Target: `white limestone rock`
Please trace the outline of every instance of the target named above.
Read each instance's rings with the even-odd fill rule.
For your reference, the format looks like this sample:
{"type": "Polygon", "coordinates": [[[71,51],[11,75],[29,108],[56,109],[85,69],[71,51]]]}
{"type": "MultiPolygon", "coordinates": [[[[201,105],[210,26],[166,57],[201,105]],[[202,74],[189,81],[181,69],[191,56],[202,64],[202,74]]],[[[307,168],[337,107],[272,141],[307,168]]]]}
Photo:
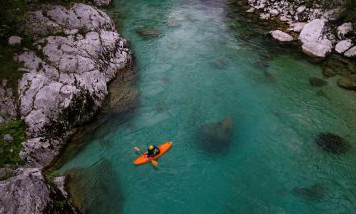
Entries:
{"type": "Polygon", "coordinates": [[[255,8],[252,7],[250,8],[245,12],[250,13],[251,13],[255,12],[255,8]]]}
{"type": "Polygon", "coordinates": [[[21,115],[28,127],[26,134],[29,140],[24,143],[24,148],[21,153],[21,157],[33,166],[48,165],[64,142],[59,136],[64,135],[72,127],[88,120],[103,103],[104,99],[108,94],[107,85],[116,75],[118,71],[131,63],[131,51],[126,48],[127,42],[116,32],[114,24],[106,14],[94,7],[82,4],[74,4],[70,9],[60,6],[46,6],[41,13],[29,12],[38,18],[29,20],[30,27],[32,20],[39,20],[39,26],[49,24],[41,30],[36,31],[36,36],[45,38],[38,38],[35,45],[43,57],[37,56],[35,51],[27,50],[14,58],[19,62],[23,62],[25,72],[19,82],[19,107],[21,115]],[[54,26],[58,26],[61,32],[68,30],[73,31],[82,29],[77,35],[68,34],[63,36],[51,35],[49,30],[54,26]],[[43,137],[48,132],[59,137],[48,141],[43,137]],[[48,19],[49,23],[41,22],[48,19]]]}
{"type": "Polygon", "coordinates": [[[271,31],[270,33],[274,39],[275,39],[281,42],[290,42],[294,40],[292,36],[282,31],[278,30],[273,30],[275,31],[271,31]]]}
{"type": "Polygon", "coordinates": [[[20,153],[20,155],[21,159],[26,161],[28,167],[43,167],[37,163],[40,163],[43,165],[47,165],[50,164],[53,159],[54,156],[58,155],[59,150],[63,141],[59,140],[48,140],[43,137],[36,137],[38,138],[33,138],[26,141],[22,143],[24,147],[24,148],[20,153]]]}
{"type": "Polygon", "coordinates": [[[341,25],[337,28],[338,32],[337,34],[340,39],[344,39],[346,34],[347,34],[353,30],[352,23],[350,22],[346,23],[345,23],[341,25]]]}
{"type": "Polygon", "coordinates": [[[353,47],[344,53],[344,56],[351,58],[352,58],[356,57],[356,46],[353,47]]]}
{"type": "Polygon", "coordinates": [[[270,14],[268,13],[261,13],[260,15],[260,19],[265,20],[271,19],[270,18],[270,14]]]}
{"type": "Polygon", "coordinates": [[[274,16],[278,16],[279,15],[279,11],[276,9],[270,9],[269,12],[270,15],[274,16]]]}
{"type": "Polygon", "coordinates": [[[36,213],[43,213],[47,205],[51,202],[50,195],[50,191],[48,186],[46,185],[45,180],[39,168],[19,168],[14,172],[14,176],[6,180],[0,182],[0,213],[19,213],[23,214],[36,213]]]}
{"type": "Polygon", "coordinates": [[[331,41],[325,37],[323,35],[325,28],[325,22],[327,21],[320,19],[316,19],[312,21],[305,25],[299,36],[299,39],[302,43],[302,48],[305,53],[312,56],[317,57],[324,58],[327,54],[331,52],[333,46],[331,41]]]}
{"type": "Polygon", "coordinates": [[[299,7],[298,7],[296,11],[297,13],[301,13],[305,11],[306,7],[307,6],[303,5],[299,7]]]}
{"type": "Polygon", "coordinates": [[[293,31],[296,32],[301,32],[306,24],[308,23],[305,22],[296,22],[298,23],[294,23],[289,26],[291,26],[293,31]]]}
{"type": "Polygon", "coordinates": [[[338,53],[342,54],[343,53],[347,50],[352,47],[353,44],[351,40],[349,39],[347,40],[343,40],[337,43],[335,47],[335,51],[338,53]]]}
{"type": "Polygon", "coordinates": [[[10,38],[9,36],[8,43],[8,44],[12,46],[19,45],[21,44],[22,38],[18,36],[11,36],[10,38]]]}
{"type": "Polygon", "coordinates": [[[66,9],[64,6],[54,5],[50,5],[46,6],[43,10],[33,11],[28,13],[28,22],[25,28],[27,34],[32,35],[39,37],[42,37],[47,35],[51,35],[62,32],[72,32],[76,30],[94,31],[103,29],[108,30],[115,30],[115,25],[107,14],[91,6],[84,4],[78,3],[73,5],[70,9],[66,9]]]}

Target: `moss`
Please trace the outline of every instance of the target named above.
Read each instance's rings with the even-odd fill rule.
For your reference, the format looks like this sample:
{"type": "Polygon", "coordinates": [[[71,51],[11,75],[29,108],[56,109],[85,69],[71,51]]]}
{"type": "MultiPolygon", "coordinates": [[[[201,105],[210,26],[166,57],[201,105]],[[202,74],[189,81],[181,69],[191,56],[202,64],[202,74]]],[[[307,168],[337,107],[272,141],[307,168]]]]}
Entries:
{"type": "Polygon", "coordinates": [[[50,198],[52,201],[48,204],[43,212],[43,213],[60,214],[67,214],[78,213],[78,212],[63,195],[62,193],[53,182],[53,177],[46,175],[45,178],[46,178],[46,182],[49,186],[50,194],[50,198]]]}
{"type": "Polygon", "coordinates": [[[5,124],[0,128],[0,167],[2,167],[6,164],[11,166],[15,166],[24,163],[24,161],[20,159],[19,154],[19,153],[23,147],[21,143],[26,140],[25,136],[25,132],[24,134],[26,128],[24,122],[21,120],[12,120],[5,124]],[[13,142],[8,142],[4,141],[4,137],[6,134],[10,134],[13,138],[13,142]]]}
{"type": "Polygon", "coordinates": [[[10,178],[12,175],[12,170],[10,169],[6,169],[5,167],[4,171],[5,169],[5,174],[1,177],[0,178],[0,182],[2,180],[6,180],[10,178]]]}
{"type": "Polygon", "coordinates": [[[355,30],[356,28],[356,0],[345,0],[344,7],[343,5],[343,10],[340,16],[340,19],[344,21],[348,21],[353,23],[353,26],[355,30]]]}

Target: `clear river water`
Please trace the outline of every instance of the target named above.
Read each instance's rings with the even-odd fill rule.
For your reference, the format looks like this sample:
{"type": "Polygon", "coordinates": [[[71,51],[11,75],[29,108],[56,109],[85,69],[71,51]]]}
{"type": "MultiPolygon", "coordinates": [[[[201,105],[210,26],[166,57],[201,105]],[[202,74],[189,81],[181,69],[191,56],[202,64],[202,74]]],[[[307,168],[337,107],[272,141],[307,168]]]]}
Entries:
{"type": "Polygon", "coordinates": [[[327,79],[328,85],[321,87],[312,87],[309,82],[310,77],[323,78],[320,65],[311,62],[295,48],[282,47],[266,37],[267,29],[253,23],[238,13],[239,9],[224,0],[116,0],[115,7],[109,11],[120,24],[120,33],[130,41],[135,57],[137,80],[138,101],[133,109],[125,114],[112,115],[90,132],[90,136],[82,139],[86,146],[65,161],[59,168],[60,174],[77,173],[70,182],[75,185],[77,198],[82,204],[81,208],[87,213],[251,213],[356,213],[356,97],[354,92],[346,91],[336,86],[336,78],[327,79]],[[159,165],[156,169],[150,164],[136,166],[131,163],[139,156],[132,148],[137,146],[145,150],[149,144],[159,144],[167,141],[174,141],[171,150],[158,159],[159,165]],[[340,136],[351,143],[351,147],[345,154],[334,154],[324,151],[313,142],[318,134],[331,132],[340,136]],[[145,37],[139,34],[138,29],[153,28],[157,30],[146,30],[151,35],[145,37]]]}

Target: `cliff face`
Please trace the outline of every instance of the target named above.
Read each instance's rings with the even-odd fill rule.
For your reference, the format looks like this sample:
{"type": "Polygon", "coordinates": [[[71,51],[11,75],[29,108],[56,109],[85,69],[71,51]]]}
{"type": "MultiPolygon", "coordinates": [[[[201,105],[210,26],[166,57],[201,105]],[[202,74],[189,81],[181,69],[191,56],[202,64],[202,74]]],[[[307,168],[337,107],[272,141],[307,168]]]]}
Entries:
{"type": "Polygon", "coordinates": [[[83,4],[74,4],[70,9],[60,6],[44,6],[40,11],[34,11],[29,14],[29,21],[26,31],[37,38],[35,42],[36,50],[28,50],[17,56],[16,60],[23,63],[28,72],[24,74],[19,83],[19,103],[21,115],[28,127],[27,131],[28,141],[24,144],[25,148],[20,155],[31,166],[44,166],[50,163],[65,139],[66,133],[73,127],[81,124],[91,118],[96,111],[102,104],[108,93],[106,84],[113,79],[119,71],[131,63],[131,52],[126,48],[127,42],[116,31],[113,21],[103,12],[93,7],[83,4]]]}
{"type": "MultiPolygon", "coordinates": [[[[27,125],[26,133],[27,141],[23,142],[24,147],[20,153],[20,157],[25,161],[25,165],[21,168],[14,171],[9,179],[0,182],[0,213],[41,213],[50,208],[52,202],[50,186],[43,177],[41,169],[50,164],[57,155],[71,134],[72,128],[78,126],[91,119],[95,113],[103,104],[108,92],[108,83],[116,77],[120,71],[130,67],[132,62],[131,52],[127,47],[127,41],[117,33],[114,23],[107,14],[93,6],[77,3],[68,8],[58,5],[41,5],[38,10],[28,12],[28,22],[24,27],[24,32],[33,38],[33,49],[25,49],[13,58],[24,66],[20,70],[24,72],[18,84],[18,103],[20,116],[27,125]]],[[[98,1],[99,5],[107,4],[108,0],[98,1]]]]}

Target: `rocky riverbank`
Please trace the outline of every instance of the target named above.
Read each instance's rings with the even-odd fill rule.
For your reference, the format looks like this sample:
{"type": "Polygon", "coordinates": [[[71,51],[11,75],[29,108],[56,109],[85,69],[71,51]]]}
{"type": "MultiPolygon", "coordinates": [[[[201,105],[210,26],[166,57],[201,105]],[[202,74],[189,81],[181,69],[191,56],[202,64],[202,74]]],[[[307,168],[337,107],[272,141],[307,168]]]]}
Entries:
{"type": "MultiPolygon", "coordinates": [[[[311,3],[307,1],[297,0],[274,1],[272,0],[247,0],[250,7],[246,12],[253,13],[258,13],[262,20],[276,20],[287,24],[290,27],[283,31],[279,30],[271,31],[273,38],[283,42],[298,39],[301,43],[303,51],[307,54],[316,57],[324,58],[330,53],[334,51],[347,57],[356,57],[356,45],[353,30],[353,23],[349,22],[346,22],[339,25],[338,17],[343,9],[343,1],[335,1],[335,7],[331,8],[324,5],[323,1],[314,1],[311,3]]],[[[329,6],[334,3],[329,2],[329,6]]]]}
{"type": "Polygon", "coordinates": [[[346,0],[323,1],[286,0],[282,1],[266,0],[246,0],[246,13],[257,15],[261,22],[268,22],[279,23],[279,27],[271,30],[270,33],[271,37],[282,43],[295,43],[300,45],[303,52],[312,57],[321,59],[323,62],[323,73],[325,77],[329,77],[337,75],[341,76],[338,81],[338,85],[343,88],[351,90],[356,90],[356,72],[355,68],[356,48],[356,44],[355,23],[341,17],[347,9],[346,0]]]}
{"type": "MultiPolygon", "coordinates": [[[[23,146],[19,155],[24,163],[15,170],[5,166],[0,172],[6,171],[5,180],[0,181],[0,213],[41,213],[49,211],[74,212],[76,210],[68,208],[66,201],[61,201],[59,208],[54,193],[59,194],[63,190],[64,178],[57,178],[50,181],[43,176],[42,170],[52,162],[73,133],[72,129],[89,121],[103,105],[108,93],[108,84],[121,72],[131,68],[132,58],[127,41],[118,34],[114,23],[108,15],[94,6],[78,3],[66,7],[59,5],[37,5],[28,14],[27,21],[22,30],[26,36],[31,37],[33,41],[31,48],[24,48],[14,56],[14,60],[22,65],[20,69],[13,72],[24,72],[18,83],[18,99],[13,95],[13,91],[3,83],[0,93],[2,111],[6,111],[5,117],[0,118],[3,124],[14,119],[19,118],[23,120],[26,126],[25,135],[27,140],[22,143],[23,146]]],[[[21,37],[9,37],[9,45],[21,45],[21,37]]],[[[98,6],[107,5],[111,1],[94,1],[98,6]]],[[[63,195],[58,198],[64,199],[63,195]]]]}

